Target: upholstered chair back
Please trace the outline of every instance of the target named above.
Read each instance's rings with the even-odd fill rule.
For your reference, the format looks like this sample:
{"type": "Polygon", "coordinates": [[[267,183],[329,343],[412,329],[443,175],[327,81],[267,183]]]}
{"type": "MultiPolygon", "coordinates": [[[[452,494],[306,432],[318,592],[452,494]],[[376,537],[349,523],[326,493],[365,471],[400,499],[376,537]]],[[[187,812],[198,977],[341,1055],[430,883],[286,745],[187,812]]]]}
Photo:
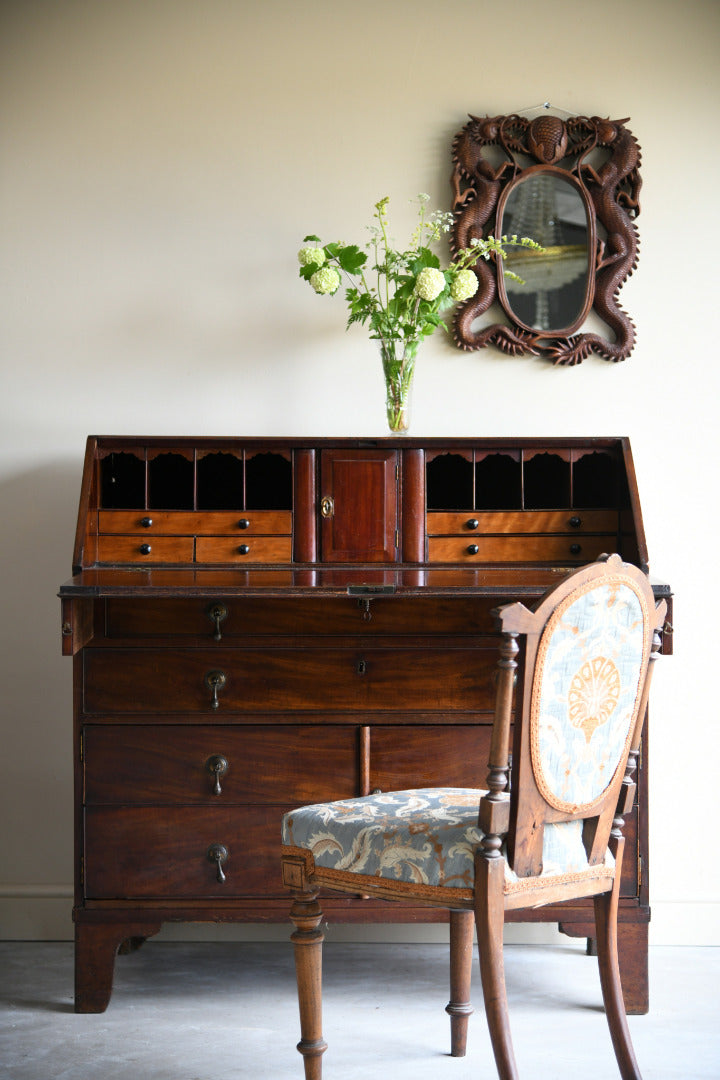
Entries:
{"type": "MultiPolygon", "coordinates": [[[[607,843],[630,752],[644,714],[643,692],[656,621],[655,603],[646,576],[616,558],[594,566],[588,578],[576,580],[567,591],[554,590],[550,612],[537,611],[538,632],[527,634],[518,705],[522,721],[515,726],[511,823],[508,846],[511,867],[519,877],[545,872],[570,873],[584,865],[598,863],[606,858],[607,843]]],[[[504,621],[503,630],[512,626],[512,614],[504,621]]]]}

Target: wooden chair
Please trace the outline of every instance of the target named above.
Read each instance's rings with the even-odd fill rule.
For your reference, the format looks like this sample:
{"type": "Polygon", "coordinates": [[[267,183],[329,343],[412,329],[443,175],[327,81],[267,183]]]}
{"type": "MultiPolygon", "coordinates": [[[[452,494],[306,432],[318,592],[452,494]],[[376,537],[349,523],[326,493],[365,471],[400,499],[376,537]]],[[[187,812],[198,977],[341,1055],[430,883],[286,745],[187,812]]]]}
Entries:
{"type": "Polygon", "coordinates": [[[641,571],[612,554],[567,576],[531,611],[518,602],[496,611],[501,637],[496,705],[486,789],[424,789],[387,793],[301,808],[283,818],[283,883],[294,892],[292,918],[301,1020],[301,1051],[307,1080],[320,1080],[324,1042],[321,1029],[321,911],[317,899],[320,888],[445,907],[450,911],[451,995],[451,1054],[465,1054],[472,955],[473,912],[477,931],[484,1002],[499,1078],[509,1080],[518,1077],[509,1027],[502,947],[504,912],[593,896],[601,987],[616,1058],[623,1080],[640,1078],[626,1022],[617,957],[617,906],[623,850],[622,819],[632,806],[635,789],[633,781],[652,668],[658,650],[666,603],[656,605],[648,580],[641,571]],[[511,766],[509,762],[514,680],[519,675],[511,766]]]}

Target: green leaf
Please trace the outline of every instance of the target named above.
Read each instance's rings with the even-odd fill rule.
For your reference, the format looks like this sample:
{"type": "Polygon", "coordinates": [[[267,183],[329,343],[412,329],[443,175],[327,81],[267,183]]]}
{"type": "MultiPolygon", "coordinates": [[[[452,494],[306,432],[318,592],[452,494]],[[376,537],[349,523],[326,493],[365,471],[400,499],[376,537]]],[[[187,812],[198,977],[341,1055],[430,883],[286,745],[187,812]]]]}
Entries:
{"type": "Polygon", "coordinates": [[[440,269],[440,261],[437,255],[433,253],[430,249],[422,247],[418,250],[416,259],[411,263],[410,270],[416,276],[423,268],[430,267],[440,269]]]}
{"type": "Polygon", "coordinates": [[[309,235],[303,238],[303,243],[313,242],[318,243],[321,242],[319,237],[315,235],[309,235]]]}
{"type": "Polygon", "coordinates": [[[367,254],[359,249],[356,245],[350,245],[341,248],[337,255],[339,264],[343,270],[350,274],[358,273],[367,261],[367,254]]]}

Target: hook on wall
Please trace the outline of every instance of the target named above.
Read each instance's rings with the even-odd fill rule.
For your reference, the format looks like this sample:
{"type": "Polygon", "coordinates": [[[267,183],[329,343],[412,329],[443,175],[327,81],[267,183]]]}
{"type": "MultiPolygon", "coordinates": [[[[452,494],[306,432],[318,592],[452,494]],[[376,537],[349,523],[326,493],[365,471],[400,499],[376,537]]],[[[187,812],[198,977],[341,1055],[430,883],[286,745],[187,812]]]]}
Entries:
{"type": "Polygon", "coordinates": [[[560,108],[553,105],[548,100],[542,103],[516,110],[516,114],[532,118],[536,115],[541,115],[552,111],[552,115],[557,115],[566,118],[575,115],[574,113],[560,108]]]}

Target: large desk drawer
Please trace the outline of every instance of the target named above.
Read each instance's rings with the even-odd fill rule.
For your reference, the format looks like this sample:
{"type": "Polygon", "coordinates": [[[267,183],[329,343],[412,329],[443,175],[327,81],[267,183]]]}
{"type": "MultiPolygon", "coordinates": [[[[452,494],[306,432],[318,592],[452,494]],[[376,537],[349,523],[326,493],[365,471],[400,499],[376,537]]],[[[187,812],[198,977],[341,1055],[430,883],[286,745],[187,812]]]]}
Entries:
{"type": "Polygon", "coordinates": [[[358,730],[350,726],[281,725],[235,727],[228,725],[152,725],[148,726],[105,724],[86,726],[83,733],[84,801],[88,804],[142,805],[191,803],[224,805],[242,803],[275,804],[289,800],[294,806],[309,802],[355,797],[359,792],[358,730]]]}
{"type": "Polygon", "coordinates": [[[492,680],[497,656],[496,649],[367,649],[336,650],[317,648],[264,650],[199,649],[186,651],[119,649],[85,650],[84,712],[90,714],[203,712],[211,716],[231,712],[306,710],[352,711],[375,710],[465,711],[492,708],[492,680]]]}
{"type": "Polygon", "coordinates": [[[377,596],[370,599],[368,620],[361,599],[353,597],[284,599],[280,598],[228,597],[220,601],[204,599],[161,599],[109,598],[105,603],[105,632],[108,639],[194,636],[211,640],[218,630],[222,640],[270,635],[316,636],[347,635],[370,637],[385,635],[485,635],[494,633],[495,627],[491,612],[503,599],[494,597],[450,598],[446,599],[421,597],[403,598],[377,596]],[[219,607],[222,616],[217,627],[215,617],[219,607]]]}
{"type": "Polygon", "coordinates": [[[190,898],[219,900],[251,895],[283,895],[279,867],[280,825],[282,814],[293,807],[287,803],[279,806],[225,808],[221,807],[92,807],[85,810],[85,895],[89,900],[150,899],[176,900],[190,898]],[[221,865],[226,881],[219,881],[217,865],[208,854],[214,845],[223,845],[229,853],[221,865]]]}
{"type": "MultiPolygon", "coordinates": [[[[89,900],[146,899],[163,899],[167,902],[192,898],[231,899],[238,896],[286,895],[279,882],[280,821],[283,813],[294,808],[289,802],[279,806],[216,808],[193,807],[163,808],[92,807],[85,810],[85,895],[89,900]],[[217,865],[209,856],[210,848],[220,843],[227,849],[227,858],[222,864],[225,882],[218,881],[217,865]]],[[[635,896],[637,888],[637,815],[635,811],[626,820],[627,857],[623,867],[621,890],[622,896],[635,896]]]]}

